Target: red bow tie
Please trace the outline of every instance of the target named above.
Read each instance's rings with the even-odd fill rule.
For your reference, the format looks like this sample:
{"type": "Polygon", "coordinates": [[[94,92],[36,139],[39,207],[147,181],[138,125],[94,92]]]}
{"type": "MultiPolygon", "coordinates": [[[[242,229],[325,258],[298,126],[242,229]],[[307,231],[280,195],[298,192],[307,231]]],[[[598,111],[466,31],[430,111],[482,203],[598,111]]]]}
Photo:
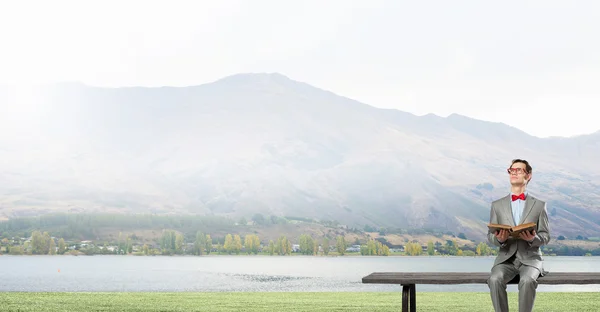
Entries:
{"type": "Polygon", "coordinates": [[[518,199],[525,200],[525,198],[526,198],[524,193],[519,194],[521,195],[512,195],[512,201],[514,201],[518,199]]]}

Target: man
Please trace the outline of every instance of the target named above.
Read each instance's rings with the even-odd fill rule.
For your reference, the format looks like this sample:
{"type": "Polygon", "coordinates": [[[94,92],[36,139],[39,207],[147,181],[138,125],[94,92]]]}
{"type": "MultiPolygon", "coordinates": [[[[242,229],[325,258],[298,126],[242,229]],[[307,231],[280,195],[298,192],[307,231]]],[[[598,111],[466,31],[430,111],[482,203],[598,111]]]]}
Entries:
{"type": "Polygon", "coordinates": [[[518,274],[520,279],[518,286],[519,293],[518,302],[520,312],[532,311],[535,299],[537,286],[537,278],[547,273],[543,268],[543,260],[540,247],[547,244],[550,240],[550,233],[546,204],[545,202],[527,193],[526,188],[532,177],[532,168],[526,160],[520,159],[515,159],[508,170],[512,193],[493,202],[491,206],[490,223],[505,224],[513,226],[531,222],[536,223],[536,230],[521,232],[519,238],[510,237],[507,230],[496,231],[488,230],[488,240],[491,244],[500,247],[492,269],[488,284],[493,305],[496,312],[503,311],[509,311],[506,288],[507,283],[518,274]]]}

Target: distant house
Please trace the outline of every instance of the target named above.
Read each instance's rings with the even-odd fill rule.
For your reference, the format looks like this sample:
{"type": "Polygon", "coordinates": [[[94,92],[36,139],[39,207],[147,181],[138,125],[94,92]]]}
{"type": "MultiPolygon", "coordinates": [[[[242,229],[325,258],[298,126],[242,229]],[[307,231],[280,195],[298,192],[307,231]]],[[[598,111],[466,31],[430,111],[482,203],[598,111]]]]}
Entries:
{"type": "Polygon", "coordinates": [[[351,246],[347,248],[346,247],[346,252],[360,252],[360,245],[353,245],[351,246]]]}

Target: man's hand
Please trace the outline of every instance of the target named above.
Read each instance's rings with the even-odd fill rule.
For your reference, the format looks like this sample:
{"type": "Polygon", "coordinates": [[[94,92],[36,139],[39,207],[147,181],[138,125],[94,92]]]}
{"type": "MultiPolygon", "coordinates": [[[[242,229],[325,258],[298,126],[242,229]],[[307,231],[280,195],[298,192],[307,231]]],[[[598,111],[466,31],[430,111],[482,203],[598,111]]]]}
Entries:
{"type": "Polygon", "coordinates": [[[505,242],[508,238],[509,234],[508,230],[502,229],[498,231],[496,231],[495,235],[498,240],[501,244],[505,242]]]}
{"type": "Polygon", "coordinates": [[[536,235],[536,234],[535,230],[532,230],[531,233],[528,231],[524,231],[520,233],[519,234],[521,239],[522,239],[529,242],[533,241],[536,235]]]}

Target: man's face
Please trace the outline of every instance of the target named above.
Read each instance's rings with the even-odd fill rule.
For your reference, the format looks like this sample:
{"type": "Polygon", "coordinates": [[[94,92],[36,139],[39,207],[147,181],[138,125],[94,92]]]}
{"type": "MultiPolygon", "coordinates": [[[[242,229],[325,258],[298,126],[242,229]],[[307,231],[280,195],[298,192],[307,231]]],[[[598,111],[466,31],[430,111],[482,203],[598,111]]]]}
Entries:
{"type": "Polygon", "coordinates": [[[526,166],[524,163],[516,162],[510,167],[509,171],[510,183],[513,185],[522,185],[526,183],[526,182],[529,178],[529,174],[526,173],[526,166]]]}

